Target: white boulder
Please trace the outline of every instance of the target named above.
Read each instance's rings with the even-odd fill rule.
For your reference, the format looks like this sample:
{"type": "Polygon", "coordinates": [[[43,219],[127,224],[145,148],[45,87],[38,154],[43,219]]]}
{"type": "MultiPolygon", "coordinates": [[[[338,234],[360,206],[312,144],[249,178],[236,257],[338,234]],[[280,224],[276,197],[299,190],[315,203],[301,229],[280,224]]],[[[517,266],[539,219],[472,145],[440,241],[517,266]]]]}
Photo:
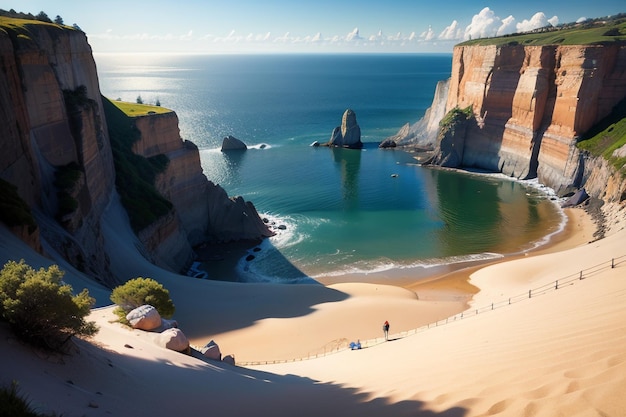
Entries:
{"type": "Polygon", "coordinates": [[[181,330],[177,328],[170,328],[160,333],[157,339],[156,344],[167,349],[173,350],[179,352],[185,352],[189,350],[190,346],[189,342],[187,338],[181,330]]]}
{"type": "Polygon", "coordinates": [[[156,308],[150,305],[143,305],[134,309],[127,314],[126,318],[132,327],[136,329],[151,331],[160,327],[161,325],[161,317],[156,308]]]}
{"type": "Polygon", "coordinates": [[[219,347],[212,339],[208,344],[201,348],[200,351],[206,358],[214,360],[221,360],[221,352],[219,347]]]}

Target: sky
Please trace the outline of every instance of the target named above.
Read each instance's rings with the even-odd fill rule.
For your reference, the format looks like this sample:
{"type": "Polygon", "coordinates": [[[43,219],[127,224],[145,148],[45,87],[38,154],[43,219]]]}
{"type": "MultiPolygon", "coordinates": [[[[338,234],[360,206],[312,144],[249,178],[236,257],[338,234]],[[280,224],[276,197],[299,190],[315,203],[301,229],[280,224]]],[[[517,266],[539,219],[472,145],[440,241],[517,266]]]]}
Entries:
{"type": "Polygon", "coordinates": [[[0,9],[36,14],[43,11],[53,20],[58,14],[66,25],[76,24],[86,33],[94,53],[292,53],[344,52],[349,53],[385,52],[430,53],[450,53],[454,45],[465,40],[511,33],[547,26],[612,15],[626,11],[625,0],[596,0],[588,1],[554,0],[491,1],[469,0],[199,0],[15,0],[11,2],[0,0],[0,9]]]}

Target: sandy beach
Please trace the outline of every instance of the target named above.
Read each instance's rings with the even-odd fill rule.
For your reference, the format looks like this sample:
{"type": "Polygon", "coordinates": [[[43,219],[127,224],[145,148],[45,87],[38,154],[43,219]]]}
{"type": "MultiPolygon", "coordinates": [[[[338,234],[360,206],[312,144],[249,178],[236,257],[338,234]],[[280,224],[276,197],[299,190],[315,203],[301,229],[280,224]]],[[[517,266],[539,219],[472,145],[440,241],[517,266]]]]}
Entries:
{"type": "MultiPolygon", "coordinates": [[[[214,339],[224,355],[234,354],[238,367],[158,348],[153,342],[154,334],[131,330],[113,322],[112,307],[94,309],[90,317],[101,327],[94,339],[77,341],[73,356],[57,356],[34,351],[15,340],[4,326],[0,330],[2,382],[19,381],[20,388],[40,411],[54,410],[66,416],[210,415],[229,416],[265,415],[422,416],[626,416],[626,325],[623,319],[626,306],[626,232],[616,227],[601,240],[594,240],[595,225],[581,209],[569,210],[567,228],[552,244],[531,253],[484,264],[466,266],[415,284],[400,273],[396,282],[352,282],[303,285],[245,284],[199,280],[164,272],[138,257],[132,236],[119,209],[114,204],[105,217],[107,245],[116,256],[112,263],[116,273],[127,278],[139,276],[158,278],[169,290],[176,305],[175,318],[194,346],[201,346],[214,339]],[[384,341],[381,325],[386,319],[391,323],[390,341],[384,341]],[[352,351],[344,347],[358,339],[364,348],[352,351]],[[549,288],[529,297],[516,297],[538,288],[549,288]],[[583,279],[565,280],[582,272],[583,279]],[[561,287],[553,288],[555,280],[561,280],[561,287]]],[[[614,217],[624,216],[616,207],[614,217]]]]}

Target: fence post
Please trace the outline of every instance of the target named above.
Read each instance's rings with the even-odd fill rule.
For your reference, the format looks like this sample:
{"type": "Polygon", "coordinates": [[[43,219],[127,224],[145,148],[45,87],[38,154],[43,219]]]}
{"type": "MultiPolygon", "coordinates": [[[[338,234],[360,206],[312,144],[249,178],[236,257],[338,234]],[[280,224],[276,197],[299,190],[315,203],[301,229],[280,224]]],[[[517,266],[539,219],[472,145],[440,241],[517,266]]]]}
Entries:
{"type": "Polygon", "coordinates": [[[492,302],[491,306],[491,310],[494,310],[494,303],[492,302]]]}
{"type": "Polygon", "coordinates": [[[558,289],[558,280],[556,280],[555,285],[555,289],[558,289]]]}
{"type": "Polygon", "coordinates": [[[509,298],[508,303],[510,306],[511,302],[511,298],[509,298]]]}
{"type": "Polygon", "coordinates": [[[611,263],[611,267],[613,270],[614,266],[614,258],[612,258],[611,263]]]}
{"type": "Polygon", "coordinates": [[[532,289],[530,290],[529,291],[529,298],[531,298],[531,293],[532,289]]]}
{"type": "Polygon", "coordinates": [[[583,278],[583,273],[581,269],[579,279],[580,280],[584,279],[583,278]]]}

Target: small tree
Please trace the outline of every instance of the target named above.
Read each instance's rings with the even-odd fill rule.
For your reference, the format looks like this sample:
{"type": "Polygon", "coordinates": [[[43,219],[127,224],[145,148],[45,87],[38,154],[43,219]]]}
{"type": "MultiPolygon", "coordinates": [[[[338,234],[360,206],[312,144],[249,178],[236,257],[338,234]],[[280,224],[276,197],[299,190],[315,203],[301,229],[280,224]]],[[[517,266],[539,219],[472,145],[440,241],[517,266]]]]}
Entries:
{"type": "Polygon", "coordinates": [[[85,288],[79,295],[73,295],[71,286],[64,284],[61,280],[64,274],[55,264],[46,269],[35,270],[25,263],[23,259],[19,262],[8,261],[0,272],[0,315],[8,322],[19,337],[30,343],[55,350],[60,350],[67,341],[74,335],[93,336],[98,330],[94,322],[86,322],[85,317],[89,314],[94,301],[85,288]]]}
{"type": "Polygon", "coordinates": [[[38,13],[35,18],[40,21],[50,23],[52,23],[52,21],[44,11],[42,11],[38,13]]]}
{"type": "Polygon", "coordinates": [[[64,25],[64,22],[61,16],[59,15],[57,15],[54,20],[54,24],[55,23],[59,25],[64,25]]]}
{"type": "Polygon", "coordinates": [[[136,100],[137,104],[143,104],[143,100],[141,96],[142,95],[138,95],[138,96],[136,100]]]}
{"type": "Polygon", "coordinates": [[[171,318],[175,312],[175,307],[169,295],[169,291],[156,281],[150,278],[145,278],[140,277],[129,280],[124,284],[115,288],[112,292],[110,297],[111,301],[119,306],[117,314],[121,316],[140,306],[148,304],[156,308],[160,315],[165,318],[171,318]]]}

